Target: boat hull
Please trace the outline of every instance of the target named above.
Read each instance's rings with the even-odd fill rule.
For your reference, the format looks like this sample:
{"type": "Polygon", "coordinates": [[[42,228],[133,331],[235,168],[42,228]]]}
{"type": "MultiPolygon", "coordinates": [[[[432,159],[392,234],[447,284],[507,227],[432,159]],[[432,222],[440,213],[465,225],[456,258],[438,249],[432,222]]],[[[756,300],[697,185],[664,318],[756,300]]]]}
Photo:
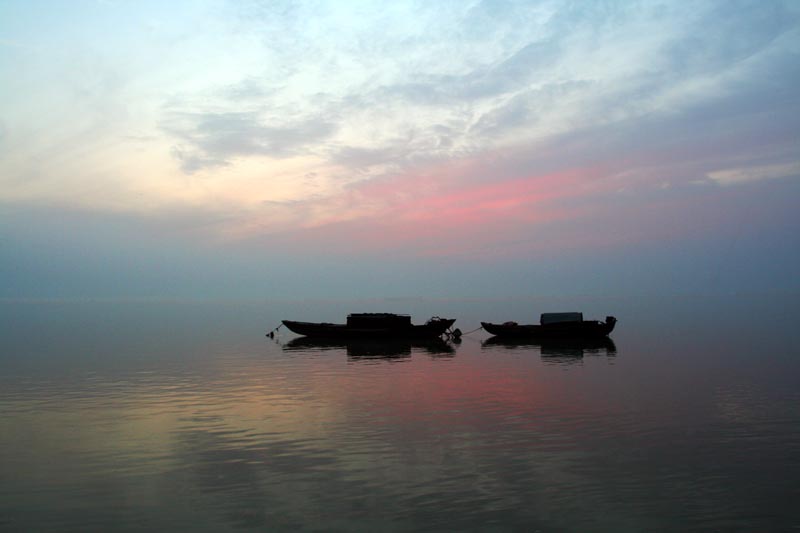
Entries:
{"type": "Polygon", "coordinates": [[[423,325],[410,325],[403,327],[356,327],[345,324],[317,323],[283,320],[282,323],[291,331],[299,335],[317,338],[333,339],[420,339],[442,337],[454,323],[456,319],[434,319],[423,325]]]}
{"type": "Polygon", "coordinates": [[[600,338],[608,336],[613,330],[616,323],[616,319],[610,319],[604,322],[598,321],[566,322],[541,325],[497,324],[481,322],[482,327],[489,333],[498,337],[515,338],[600,338]]]}

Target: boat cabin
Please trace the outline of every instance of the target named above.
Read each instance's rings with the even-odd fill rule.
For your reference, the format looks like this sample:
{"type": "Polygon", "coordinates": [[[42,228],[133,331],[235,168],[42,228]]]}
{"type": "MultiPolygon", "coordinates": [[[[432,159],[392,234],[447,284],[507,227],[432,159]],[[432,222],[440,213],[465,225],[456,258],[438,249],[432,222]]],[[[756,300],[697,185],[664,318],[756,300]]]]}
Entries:
{"type": "Polygon", "coordinates": [[[558,313],[542,313],[540,317],[540,324],[544,325],[560,323],[568,323],[583,322],[583,314],[580,312],[562,312],[558,313]]]}
{"type": "Polygon", "coordinates": [[[395,328],[399,329],[406,328],[410,328],[412,324],[410,315],[401,315],[389,313],[354,313],[347,316],[347,326],[357,328],[395,328]]]}

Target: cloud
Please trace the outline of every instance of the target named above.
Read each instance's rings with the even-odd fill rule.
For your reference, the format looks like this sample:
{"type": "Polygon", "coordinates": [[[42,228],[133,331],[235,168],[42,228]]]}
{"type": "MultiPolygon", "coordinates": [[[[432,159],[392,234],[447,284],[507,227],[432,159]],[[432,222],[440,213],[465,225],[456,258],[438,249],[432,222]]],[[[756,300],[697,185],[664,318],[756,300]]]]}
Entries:
{"type": "Polygon", "coordinates": [[[333,154],[333,158],[336,162],[355,169],[367,168],[375,166],[403,162],[410,154],[410,150],[403,146],[396,143],[387,143],[385,147],[377,148],[351,147],[344,147],[333,154]]]}
{"type": "Polygon", "coordinates": [[[789,163],[728,169],[712,171],[706,175],[709,179],[721,185],[732,185],[753,182],[757,181],[792,177],[796,178],[800,177],[800,161],[796,161],[789,163]]]}
{"type": "Polygon", "coordinates": [[[537,84],[546,77],[544,70],[556,64],[560,57],[560,44],[556,41],[533,41],[524,44],[521,48],[489,64],[476,67],[456,75],[430,75],[414,76],[414,82],[395,84],[382,89],[383,96],[398,96],[412,103],[427,105],[441,105],[456,106],[463,102],[474,103],[479,100],[493,98],[518,91],[537,84]]]}
{"type": "Polygon", "coordinates": [[[303,118],[291,121],[285,120],[270,124],[262,112],[252,111],[231,112],[170,112],[162,123],[162,129],[177,138],[182,143],[173,148],[173,155],[182,162],[182,168],[187,172],[228,164],[233,157],[258,155],[281,158],[302,154],[328,138],[335,132],[336,126],[332,122],[319,118],[303,118]]]}
{"type": "Polygon", "coordinates": [[[789,6],[776,2],[738,2],[735,9],[727,2],[717,4],[712,3],[684,24],[666,44],[662,67],[673,76],[679,77],[711,70],[723,69],[752,57],[768,47],[783,34],[796,28],[798,17],[789,6]]]}
{"type": "Polygon", "coordinates": [[[265,80],[251,77],[242,80],[222,88],[219,93],[222,98],[231,102],[236,102],[241,106],[242,102],[249,104],[253,102],[259,103],[275,95],[278,91],[278,89],[271,87],[269,82],[265,80]]]}
{"type": "Polygon", "coordinates": [[[180,162],[180,166],[183,172],[187,174],[191,174],[204,169],[211,169],[215,167],[229,166],[231,164],[225,159],[205,156],[201,151],[195,149],[187,148],[180,146],[173,146],[171,150],[172,156],[180,162]]]}
{"type": "Polygon", "coordinates": [[[496,138],[500,135],[504,137],[521,129],[529,131],[542,124],[547,128],[551,128],[558,120],[559,115],[567,116],[566,108],[574,107],[587,92],[591,90],[592,82],[580,80],[558,83],[549,83],[537,88],[520,92],[512,97],[501,102],[481,115],[470,129],[470,133],[481,138],[496,138]]]}
{"type": "MultiPolygon", "coordinates": [[[[575,9],[556,4],[521,5],[480,3],[469,6],[398,7],[388,11],[334,4],[318,6],[302,3],[243,7],[239,26],[263,41],[266,71],[253,70],[238,80],[221,85],[208,99],[188,96],[182,105],[170,105],[159,125],[177,141],[171,151],[185,173],[228,166],[237,158],[265,156],[283,158],[312,153],[364,180],[392,170],[400,171],[421,161],[461,157],[495,147],[533,143],[548,137],[589,129],[613,134],[621,123],[669,115],[691,109],[694,117],[686,117],[686,123],[710,113],[732,114],[753,106],[769,82],[748,85],[742,81],[768,60],[765,56],[794,25],[798,17],[786,5],[742,3],[738,12],[714,1],[689,11],[678,6],[630,6],[588,2],[575,9]],[[328,31],[338,25],[342,31],[335,36],[328,31]]],[[[772,69],[760,69],[761,80],[775,79],[772,69]]]]}
{"type": "MultiPolygon", "coordinates": [[[[559,2],[396,3],[392,7],[339,3],[250,3],[233,6],[241,15],[215,17],[212,33],[195,33],[182,52],[220,50],[220,42],[244,47],[216,58],[223,63],[188,64],[179,83],[168,64],[152,63],[156,78],[126,72],[129,83],[118,85],[116,76],[94,76],[83,96],[110,130],[92,128],[83,139],[70,130],[63,145],[32,152],[18,164],[30,174],[35,160],[54,187],[34,187],[16,171],[16,182],[55,203],[64,203],[75,190],[86,204],[98,204],[98,189],[124,209],[183,201],[216,209],[222,196],[237,223],[267,231],[378,217],[383,212],[422,217],[424,211],[466,214],[474,197],[455,194],[525,178],[603,166],[605,183],[627,192],[697,181],[741,182],[749,170],[785,162],[796,132],[798,106],[793,90],[800,78],[796,60],[797,10],[791,3],[740,2],[734,10],[725,2],[705,2],[696,6],[585,2],[573,7],[559,2]],[[116,102],[133,102],[134,88],[154,100],[129,109],[138,136],[152,140],[152,145],[135,147],[141,157],[132,163],[130,143],[112,153],[109,138],[133,139],[130,127],[102,103],[102,96],[114,93],[116,102]],[[176,175],[175,162],[185,174],[205,171],[203,183],[176,175]],[[474,163],[483,157],[502,167],[474,163]],[[157,96],[165,94],[177,95],[166,103],[157,96]],[[313,172],[315,186],[305,180],[313,172]],[[146,130],[154,121],[159,131],[146,130]]],[[[597,181],[597,171],[571,183],[577,196],[597,181]]],[[[19,120],[7,122],[6,146],[22,132],[19,120]]],[[[79,124],[67,114],[47,119],[60,124],[79,124]]],[[[45,126],[29,135],[41,148],[45,126]]],[[[126,56],[108,57],[108,65],[122,66],[126,56]]],[[[12,193],[23,188],[5,177],[12,193]]],[[[510,219],[521,210],[508,208],[510,219]]]]}

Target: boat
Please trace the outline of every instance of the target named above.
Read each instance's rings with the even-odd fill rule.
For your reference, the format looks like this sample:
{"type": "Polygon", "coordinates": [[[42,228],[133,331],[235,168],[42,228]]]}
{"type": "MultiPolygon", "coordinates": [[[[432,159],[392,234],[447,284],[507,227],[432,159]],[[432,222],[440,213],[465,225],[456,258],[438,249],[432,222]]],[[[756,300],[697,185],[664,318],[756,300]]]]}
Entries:
{"type": "Polygon", "coordinates": [[[413,325],[409,315],[386,313],[352,313],[347,316],[346,324],[319,323],[283,320],[282,324],[296,334],[311,337],[333,339],[375,338],[380,339],[405,339],[436,338],[448,334],[456,334],[447,330],[455,323],[455,319],[447,319],[434,316],[423,325],[413,325]]]}
{"type": "Polygon", "coordinates": [[[583,313],[577,312],[562,312],[558,313],[541,313],[540,324],[519,324],[515,322],[507,322],[499,324],[485,322],[481,322],[482,327],[489,333],[498,337],[517,338],[546,338],[550,337],[569,338],[599,338],[608,336],[614,330],[617,320],[614,316],[607,316],[605,321],[589,320],[583,320],[583,313]]]}

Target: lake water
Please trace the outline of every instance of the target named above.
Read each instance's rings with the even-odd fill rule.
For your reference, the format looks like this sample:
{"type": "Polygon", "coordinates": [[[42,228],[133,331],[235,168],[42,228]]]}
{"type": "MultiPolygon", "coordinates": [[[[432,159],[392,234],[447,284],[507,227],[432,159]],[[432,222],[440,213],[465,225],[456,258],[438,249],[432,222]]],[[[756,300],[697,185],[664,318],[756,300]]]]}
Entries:
{"type": "Polygon", "coordinates": [[[607,299],[520,299],[512,301],[386,300],[347,302],[180,303],[116,302],[6,302],[0,305],[0,531],[531,531],[551,532],[800,531],[800,342],[797,297],[725,297],[681,297],[643,302],[607,299]],[[516,345],[490,342],[484,331],[471,332],[457,344],[317,344],[300,342],[283,328],[275,340],[264,336],[282,319],[341,321],[351,311],[407,312],[417,324],[434,315],[455,317],[462,332],[479,327],[479,321],[537,321],[539,312],[582,310],[588,318],[619,317],[612,343],[516,345]]]}

